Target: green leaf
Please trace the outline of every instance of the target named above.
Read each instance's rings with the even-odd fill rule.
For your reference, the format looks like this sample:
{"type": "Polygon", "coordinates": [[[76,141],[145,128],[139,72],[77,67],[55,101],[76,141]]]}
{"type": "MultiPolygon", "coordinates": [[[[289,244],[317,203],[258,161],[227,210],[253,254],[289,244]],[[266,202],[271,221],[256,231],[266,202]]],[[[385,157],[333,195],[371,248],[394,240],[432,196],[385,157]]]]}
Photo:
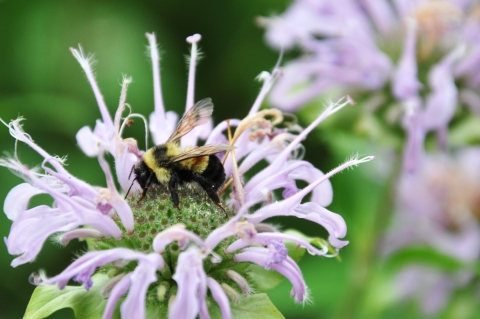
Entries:
{"type": "Polygon", "coordinates": [[[467,269],[478,272],[478,270],[449,255],[443,253],[431,247],[425,246],[413,246],[401,250],[391,256],[387,261],[387,269],[395,271],[407,265],[416,264],[420,264],[429,266],[448,272],[453,272],[467,269]]]}
{"type": "MultiPolygon", "coordinates": [[[[71,308],[74,314],[77,319],[82,318],[94,319],[102,317],[107,300],[101,297],[100,290],[109,279],[108,276],[102,274],[92,275],[93,287],[87,292],[83,286],[66,286],[63,290],[59,290],[56,286],[51,285],[47,286],[39,286],[34,291],[27,307],[24,319],[38,319],[45,318],[52,314],[58,310],[66,308],[71,308]]],[[[118,315],[113,317],[119,317],[118,315]]]]}
{"type": "Polygon", "coordinates": [[[159,303],[147,303],[146,310],[146,319],[167,319],[168,315],[166,307],[159,307],[159,303]]]}
{"type": "Polygon", "coordinates": [[[285,242],[285,245],[288,250],[288,254],[297,264],[304,255],[306,251],[307,250],[303,247],[298,246],[296,243],[290,242],[285,242]]]}
{"type": "Polygon", "coordinates": [[[280,274],[274,270],[267,270],[261,266],[255,264],[251,264],[246,268],[246,272],[250,280],[253,284],[253,287],[256,291],[263,292],[270,290],[274,288],[284,280],[284,276],[280,274]]]}
{"type": "MultiPolygon", "coordinates": [[[[266,294],[261,293],[248,296],[241,299],[240,303],[237,304],[231,303],[232,319],[280,319],[285,318],[274,305],[266,294]]],[[[212,303],[212,304],[209,308],[210,316],[211,314],[212,319],[220,319],[222,318],[220,309],[216,303],[212,303]]]]}
{"type": "MultiPolygon", "coordinates": [[[[319,237],[309,237],[297,230],[291,229],[286,229],[283,233],[297,237],[303,240],[320,249],[324,247],[328,247],[329,253],[333,254],[337,251],[329,244],[327,240],[319,237]]],[[[289,251],[288,252],[289,256],[297,262],[301,259],[306,251],[306,248],[298,247],[296,243],[288,242],[284,245],[286,245],[289,251]]],[[[335,257],[340,260],[339,256],[335,257]]]]}
{"type": "Polygon", "coordinates": [[[456,146],[463,146],[466,144],[472,144],[480,142],[480,119],[476,116],[471,116],[464,119],[460,122],[455,124],[449,131],[449,144],[456,146]]]}

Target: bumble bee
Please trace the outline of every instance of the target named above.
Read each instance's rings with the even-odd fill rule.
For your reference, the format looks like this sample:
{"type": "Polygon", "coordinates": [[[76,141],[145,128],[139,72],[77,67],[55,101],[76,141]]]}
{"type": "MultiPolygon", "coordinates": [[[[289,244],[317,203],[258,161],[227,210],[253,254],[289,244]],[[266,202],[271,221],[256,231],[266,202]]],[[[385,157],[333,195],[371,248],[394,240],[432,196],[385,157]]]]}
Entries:
{"type": "Polygon", "coordinates": [[[139,202],[144,198],[149,187],[153,184],[167,185],[174,205],[178,210],[179,202],[177,190],[178,185],[185,183],[195,182],[203,188],[212,201],[225,211],[221,203],[217,192],[224,183],[226,178],[224,168],[220,160],[213,154],[235,149],[231,146],[226,144],[213,144],[196,147],[180,148],[179,139],[197,126],[207,122],[213,111],[213,104],[210,98],[205,98],[189,109],[179,122],[175,130],[165,143],[148,149],[140,160],[133,166],[130,175],[134,173],[135,177],[127,193],[128,193],[136,180],[143,190],[139,202]]]}

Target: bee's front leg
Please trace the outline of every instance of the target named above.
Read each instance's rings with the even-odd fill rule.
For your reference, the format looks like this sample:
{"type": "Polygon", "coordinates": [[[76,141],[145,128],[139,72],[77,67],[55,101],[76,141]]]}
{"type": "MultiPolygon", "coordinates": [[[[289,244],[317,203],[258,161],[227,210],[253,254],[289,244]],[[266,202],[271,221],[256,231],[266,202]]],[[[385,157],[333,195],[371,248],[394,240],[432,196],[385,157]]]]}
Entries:
{"type": "Polygon", "coordinates": [[[142,195],[141,196],[138,201],[139,204],[145,197],[147,193],[149,187],[151,186],[153,177],[154,175],[155,174],[151,173],[148,178],[143,189],[142,195]]]}

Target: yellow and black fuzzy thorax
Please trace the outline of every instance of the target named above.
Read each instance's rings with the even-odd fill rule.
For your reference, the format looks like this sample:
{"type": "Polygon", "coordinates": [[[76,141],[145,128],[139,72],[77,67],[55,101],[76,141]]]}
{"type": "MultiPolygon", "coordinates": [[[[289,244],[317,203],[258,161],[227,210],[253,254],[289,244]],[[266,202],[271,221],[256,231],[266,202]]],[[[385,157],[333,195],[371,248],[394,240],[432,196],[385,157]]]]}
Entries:
{"type": "Polygon", "coordinates": [[[167,144],[158,145],[151,148],[143,155],[143,162],[150,172],[153,172],[156,178],[152,180],[153,183],[168,184],[173,173],[177,175],[180,183],[194,181],[199,182],[199,178],[203,177],[217,191],[223,184],[225,180],[225,175],[223,166],[217,156],[213,155],[208,155],[195,157],[176,162],[171,163],[171,159],[185,151],[176,143],[165,143],[167,144]]]}

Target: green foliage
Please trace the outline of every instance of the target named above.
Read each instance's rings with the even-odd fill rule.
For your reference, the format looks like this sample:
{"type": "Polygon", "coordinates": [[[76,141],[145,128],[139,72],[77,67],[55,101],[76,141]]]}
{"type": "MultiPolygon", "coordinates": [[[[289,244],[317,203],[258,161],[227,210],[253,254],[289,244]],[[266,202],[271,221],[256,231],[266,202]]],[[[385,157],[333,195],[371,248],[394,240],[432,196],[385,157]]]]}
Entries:
{"type": "MultiPolygon", "coordinates": [[[[76,319],[98,319],[102,317],[107,300],[101,297],[100,291],[103,286],[109,279],[107,275],[97,274],[92,277],[93,285],[89,291],[86,291],[83,286],[67,286],[63,290],[59,290],[56,286],[40,286],[36,288],[31,298],[25,314],[24,319],[39,319],[46,318],[60,309],[71,308],[74,313],[76,319]]],[[[267,295],[261,293],[242,298],[238,304],[231,303],[232,315],[234,319],[245,319],[256,318],[275,319],[284,318],[270,300],[267,295]]],[[[167,314],[166,307],[159,307],[159,303],[148,303],[146,310],[146,319],[156,319],[167,318],[167,314]]],[[[218,306],[215,302],[211,302],[211,306],[209,310],[213,318],[221,318],[220,310],[218,306]]],[[[118,305],[113,318],[119,318],[118,305]]]]}
{"type": "Polygon", "coordinates": [[[409,246],[393,254],[387,261],[387,268],[394,272],[395,272],[404,267],[413,264],[426,266],[450,273],[462,270],[469,270],[474,271],[478,274],[480,274],[480,270],[478,266],[468,265],[461,261],[449,255],[443,253],[429,246],[409,246]]]}
{"type": "Polygon", "coordinates": [[[106,275],[97,274],[92,277],[93,285],[88,292],[83,286],[66,286],[63,290],[59,290],[56,286],[41,286],[37,287],[31,297],[25,313],[24,319],[38,319],[45,318],[57,311],[61,309],[68,308],[72,309],[77,319],[96,319],[102,317],[107,300],[101,297],[100,291],[103,286],[109,279],[106,275]]]}
{"type": "MultiPolygon", "coordinates": [[[[255,294],[244,298],[237,304],[231,304],[232,318],[235,319],[280,319],[284,317],[272,303],[269,298],[266,294],[255,294]]],[[[217,304],[215,304],[208,308],[213,319],[222,319],[220,309],[217,304]]]]}
{"type": "Polygon", "coordinates": [[[274,288],[283,281],[284,277],[280,274],[274,270],[267,270],[262,267],[255,264],[251,264],[246,268],[246,273],[248,277],[252,283],[254,290],[260,292],[265,292],[274,288]]]}
{"type": "Polygon", "coordinates": [[[477,117],[468,117],[457,123],[453,125],[449,133],[449,141],[452,146],[461,146],[478,143],[480,142],[480,119],[477,117]]]}

